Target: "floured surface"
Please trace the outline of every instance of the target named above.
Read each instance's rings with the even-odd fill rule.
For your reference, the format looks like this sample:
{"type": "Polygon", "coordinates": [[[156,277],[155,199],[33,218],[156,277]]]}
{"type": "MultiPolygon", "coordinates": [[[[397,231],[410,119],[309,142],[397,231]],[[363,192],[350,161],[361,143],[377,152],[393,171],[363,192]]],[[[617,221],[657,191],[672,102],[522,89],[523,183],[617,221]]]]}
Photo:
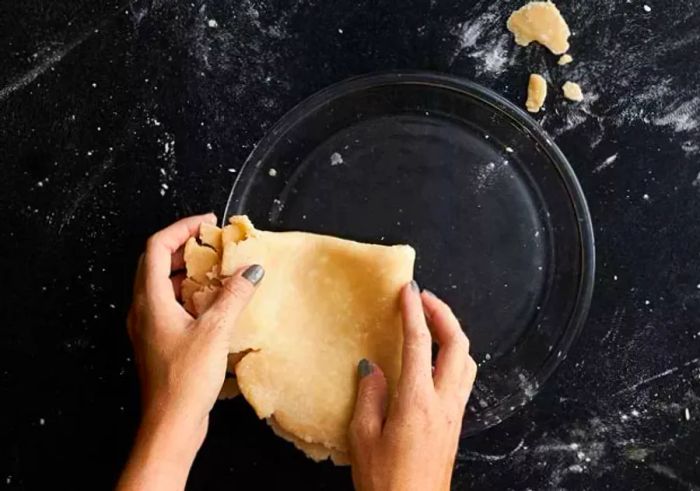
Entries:
{"type": "MultiPolygon", "coordinates": [[[[369,358],[383,368],[392,391],[400,371],[401,327],[398,301],[400,288],[412,279],[414,252],[409,246],[385,246],[364,244],[325,236],[296,232],[275,233],[254,230],[248,222],[238,219],[233,226],[245,225],[240,242],[223,242],[222,275],[230,275],[249,264],[261,264],[267,272],[251,302],[240,318],[230,348],[232,354],[252,349],[235,364],[236,383],[260,418],[273,418],[275,431],[294,443],[316,461],[331,457],[339,464],[347,461],[347,429],[353,410],[356,385],[356,367],[360,359],[369,358]]],[[[201,290],[193,294],[194,304],[198,295],[209,298],[217,288],[203,285],[201,290]]],[[[197,310],[200,314],[209,303],[203,301],[197,310]]]]}
{"type": "MultiPolygon", "coordinates": [[[[612,399],[614,391],[698,357],[699,257],[693,245],[700,240],[699,184],[700,116],[698,60],[687,55],[700,51],[699,1],[652,3],[648,14],[640,2],[556,2],[576,35],[570,39],[575,63],[561,68],[547,49],[519,49],[504,26],[509,14],[526,2],[423,2],[419,8],[363,2],[339,4],[293,0],[283,4],[252,2],[191,4],[187,2],[94,2],[89,9],[50,9],[40,15],[25,2],[8,2],[3,91],[4,204],[9,221],[6,257],[30,257],[41,275],[27,275],[27,267],[7,262],[3,345],[7,348],[3,398],[33,417],[6,419],[6,446],[25,449],[10,461],[1,479],[11,487],[47,488],[71,482],[66,463],[78,455],[85,463],[80,482],[95,489],[104,487],[103,459],[118,461],[130,435],[132,416],[137,407],[133,354],[121,337],[137,249],[149,234],[188,212],[220,211],[240,166],[264,132],[289,108],[329,83],[385,65],[424,66],[470,78],[522,104],[529,73],[536,70],[551,80],[550,103],[536,116],[568,157],[583,183],[596,226],[596,242],[606,255],[596,284],[596,308],[574,353],[562,364],[551,387],[525,410],[482,436],[464,441],[462,451],[483,449],[491,461],[458,463],[452,488],[506,489],[516,481],[521,489],[594,489],[604,481],[613,489],[689,488],[655,472],[663,466],[697,488],[700,484],[692,457],[700,452],[700,366],[689,367],[612,399]],[[584,86],[586,97],[579,105],[563,102],[560,87],[568,78],[584,86]],[[183,113],[182,100],[167,89],[173,68],[190,103],[183,113]],[[638,445],[649,451],[643,462],[625,458],[638,445]],[[461,27],[471,27],[473,42],[462,49],[461,27]],[[84,453],[86,442],[100,441],[100,456],[84,453]],[[585,447],[607,445],[602,459],[595,458],[585,447]],[[602,434],[590,419],[599,417],[611,431],[602,434]],[[503,458],[526,436],[524,444],[513,457],[503,458]],[[634,406],[642,416],[621,420],[634,406]],[[52,369],[36,371],[37,358],[52,369]],[[27,447],[27,434],[39,444],[27,447]]],[[[249,414],[242,399],[217,408],[208,443],[225,451],[202,453],[200,469],[220,469],[220,486],[274,490],[282,480],[291,489],[346,489],[347,475],[302,464],[272,438],[261,438],[261,426],[247,417],[227,424],[236,435],[221,431],[217,420],[249,414]]],[[[194,472],[190,481],[194,489],[211,485],[211,472],[194,472]]]]}

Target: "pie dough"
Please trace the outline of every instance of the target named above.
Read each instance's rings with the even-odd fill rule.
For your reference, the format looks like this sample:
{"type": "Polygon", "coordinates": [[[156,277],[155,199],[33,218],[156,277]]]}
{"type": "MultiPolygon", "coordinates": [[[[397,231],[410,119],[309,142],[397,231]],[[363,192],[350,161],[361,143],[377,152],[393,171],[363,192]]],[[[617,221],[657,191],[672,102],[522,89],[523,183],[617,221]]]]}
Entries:
{"type": "Polygon", "coordinates": [[[526,46],[535,41],[547,47],[552,53],[559,55],[567,52],[569,48],[568,39],[570,35],[569,27],[554,3],[547,1],[534,1],[525,5],[511,14],[507,21],[507,28],[514,34],[516,43],[522,46],[526,46]]]}
{"type": "Polygon", "coordinates": [[[545,80],[540,74],[531,74],[529,79],[528,92],[528,97],[526,103],[526,107],[529,112],[535,113],[539,111],[544,103],[547,93],[547,85],[545,80]]]}
{"type": "Polygon", "coordinates": [[[205,238],[218,235],[210,230],[201,230],[199,241],[191,237],[185,249],[189,280],[199,285],[195,290],[190,283],[182,293],[184,305],[195,315],[202,313],[216,297],[222,278],[236,273],[240,268],[253,264],[263,265],[266,273],[253,298],[239,319],[230,343],[229,370],[235,372],[235,383],[260,418],[265,418],[276,434],[292,442],[312,459],[319,461],[330,457],[336,464],[347,464],[347,430],[353,411],[357,385],[356,366],[363,357],[369,359],[383,368],[390,392],[394,390],[400,373],[402,332],[399,303],[399,291],[413,276],[414,250],[408,246],[389,246],[365,244],[333,237],[299,232],[269,232],[256,230],[245,216],[237,216],[220,232],[221,250],[214,250],[218,241],[205,238]],[[217,257],[216,263],[211,263],[211,252],[217,257]]]}

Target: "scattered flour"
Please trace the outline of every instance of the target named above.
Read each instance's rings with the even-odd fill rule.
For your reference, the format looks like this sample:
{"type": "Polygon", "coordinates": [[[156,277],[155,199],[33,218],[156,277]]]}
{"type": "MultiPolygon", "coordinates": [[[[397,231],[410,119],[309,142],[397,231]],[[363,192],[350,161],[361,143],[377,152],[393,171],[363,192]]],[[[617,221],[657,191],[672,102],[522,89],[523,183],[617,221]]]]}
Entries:
{"type": "Polygon", "coordinates": [[[684,141],[681,145],[681,149],[689,156],[693,155],[699,152],[700,150],[700,144],[697,143],[693,141],[684,141]]]}
{"type": "Polygon", "coordinates": [[[75,40],[64,44],[58,48],[52,49],[47,53],[40,56],[38,51],[33,58],[42,58],[35,66],[23,74],[13,79],[3,87],[0,87],[0,101],[5,99],[17,90],[20,90],[34,82],[40,76],[48,70],[51,69],[75,48],[82,44],[86,40],[95,32],[91,29],[78,36],[75,40]]]}
{"type": "Polygon", "coordinates": [[[480,49],[476,49],[470,52],[468,56],[476,61],[480,72],[495,75],[499,74],[504,71],[510,60],[510,54],[508,48],[511,43],[508,35],[503,35],[493,44],[487,45],[480,49]]]}
{"type": "Polygon", "coordinates": [[[616,160],[617,160],[618,154],[619,153],[616,153],[608,157],[600,164],[594,168],[593,173],[597,173],[613,165],[616,160]]]}
{"type": "Polygon", "coordinates": [[[697,129],[700,125],[700,97],[696,97],[676,105],[671,111],[652,120],[654,125],[661,126],[670,126],[677,132],[685,132],[697,129]]]}
{"type": "MultiPolygon", "coordinates": [[[[694,180],[692,182],[692,186],[700,188],[700,173],[698,173],[698,174],[694,180]]],[[[700,284],[698,284],[698,289],[700,289],[700,284]]]]}
{"type": "Polygon", "coordinates": [[[461,56],[465,55],[477,63],[478,73],[494,76],[502,73],[511,61],[511,52],[514,48],[511,37],[505,29],[505,15],[500,5],[492,3],[484,12],[471,18],[452,30],[452,34],[456,37],[457,44],[451,57],[450,65],[454,64],[461,56]]]}
{"type": "Polygon", "coordinates": [[[502,165],[498,165],[494,162],[488,162],[487,164],[479,168],[476,178],[477,182],[477,189],[482,190],[491,185],[502,169],[502,165]]]}

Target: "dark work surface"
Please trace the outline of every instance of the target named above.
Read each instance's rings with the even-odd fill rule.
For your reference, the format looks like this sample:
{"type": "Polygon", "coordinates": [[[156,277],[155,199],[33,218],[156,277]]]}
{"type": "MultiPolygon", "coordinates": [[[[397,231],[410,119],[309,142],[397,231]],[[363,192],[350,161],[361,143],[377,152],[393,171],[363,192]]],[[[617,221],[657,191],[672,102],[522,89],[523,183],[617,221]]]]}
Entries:
{"type": "MultiPolygon", "coordinates": [[[[540,71],[551,81],[547,110],[536,117],[568,156],[588,197],[596,232],[598,272],[591,315],[578,341],[544,390],[512,419],[461,444],[454,479],[454,489],[700,489],[700,26],[700,2],[658,2],[624,1],[561,2],[560,7],[572,28],[573,65],[560,68],[542,47],[517,48],[503,23],[518,1],[276,1],[174,2],[7,1],[0,5],[0,154],[3,175],[0,202],[3,217],[0,391],[4,411],[1,432],[0,484],[13,488],[107,489],[113,484],[127,454],[138,416],[138,389],[124,324],[135,262],[146,236],[177,218],[195,212],[222,211],[235,172],[269,127],[293,105],[319,89],[353,75],[388,69],[429,69],[460,75],[479,82],[521,105],[529,72],[540,71]],[[565,103],[557,89],[567,78],[581,83],[588,98],[580,105],[565,103]]],[[[191,489],[261,489],[350,489],[349,469],[313,463],[269,431],[240,400],[216,405],[209,435],[189,478],[191,489]]]]}

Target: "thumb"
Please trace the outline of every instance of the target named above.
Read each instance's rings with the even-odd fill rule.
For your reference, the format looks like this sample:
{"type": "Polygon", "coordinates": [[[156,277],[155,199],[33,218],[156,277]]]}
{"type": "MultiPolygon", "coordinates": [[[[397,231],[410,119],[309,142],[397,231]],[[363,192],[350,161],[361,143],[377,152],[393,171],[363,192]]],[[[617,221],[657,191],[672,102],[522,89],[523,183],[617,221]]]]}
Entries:
{"type": "Polygon", "coordinates": [[[351,447],[360,448],[381,435],[384,419],[387,394],[387,383],[383,372],[378,366],[363,358],[358,365],[358,372],[359,378],[356,402],[353,416],[350,426],[349,434],[351,447]]]}
{"type": "Polygon", "coordinates": [[[216,325],[226,328],[233,325],[254,294],[256,285],[263,279],[265,272],[262,266],[255,264],[239,270],[235,275],[223,281],[218,297],[204,315],[217,320],[216,325]]]}

